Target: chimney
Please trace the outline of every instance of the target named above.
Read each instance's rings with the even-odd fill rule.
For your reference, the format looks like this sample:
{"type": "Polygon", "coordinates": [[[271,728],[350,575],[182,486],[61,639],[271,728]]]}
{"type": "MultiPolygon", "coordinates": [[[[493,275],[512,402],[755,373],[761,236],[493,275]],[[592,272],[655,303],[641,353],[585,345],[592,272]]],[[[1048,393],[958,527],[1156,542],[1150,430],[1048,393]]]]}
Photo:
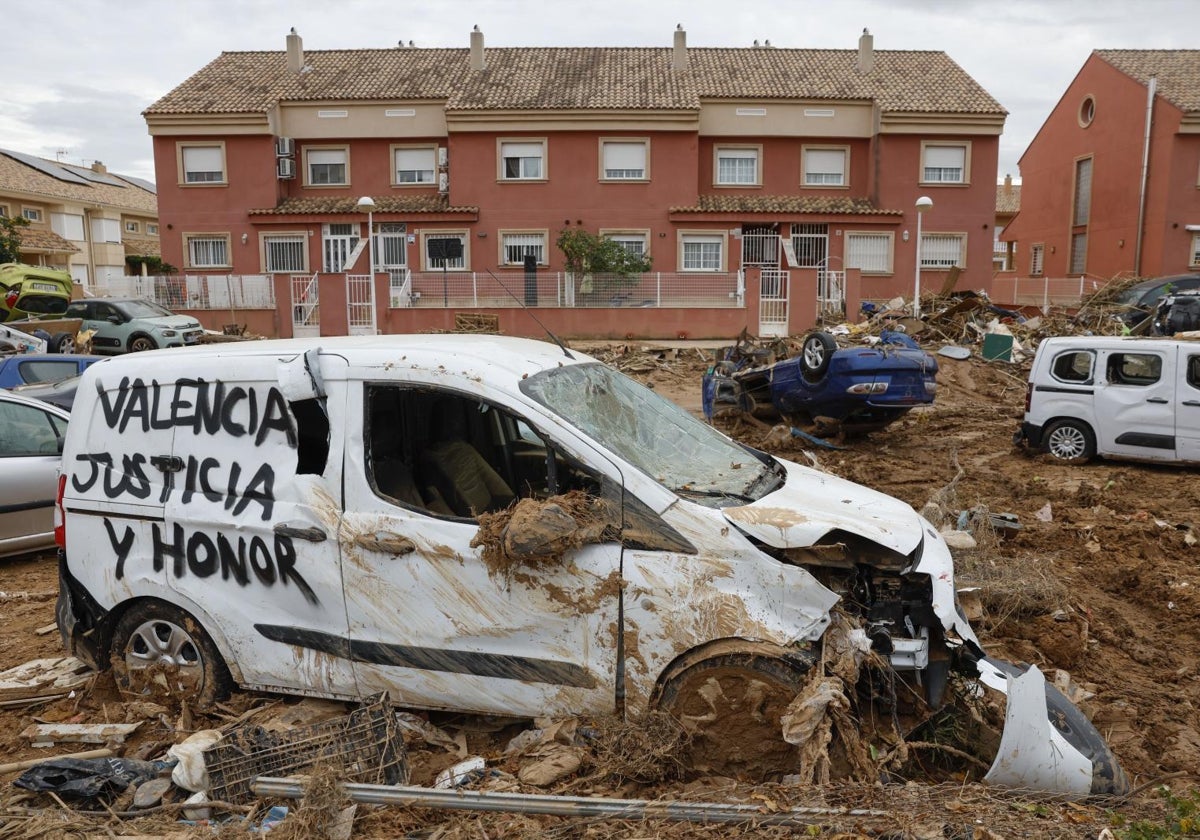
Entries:
{"type": "Polygon", "coordinates": [[[484,35],[476,24],[470,34],[470,49],[471,69],[474,71],[482,71],[486,68],[484,52],[484,35]]]}
{"type": "Polygon", "coordinates": [[[1005,194],[1010,194],[1012,190],[1012,179],[1011,174],[1006,174],[1003,182],[1004,190],[1005,194]]]}
{"type": "Polygon", "coordinates": [[[90,169],[94,172],[100,174],[107,174],[108,171],[105,165],[99,160],[96,160],[92,162],[90,169]]]}
{"type": "Polygon", "coordinates": [[[674,34],[672,69],[677,72],[681,72],[686,70],[688,66],[687,50],[686,43],[686,33],[681,24],[678,24],[674,34]]]}
{"type": "Polygon", "coordinates": [[[304,66],[304,59],[302,43],[302,39],[293,26],[286,38],[288,68],[290,72],[299,74],[304,66]]]}
{"type": "Polygon", "coordinates": [[[874,66],[873,37],[865,27],[859,41],[858,64],[859,73],[870,73],[874,66]]]}

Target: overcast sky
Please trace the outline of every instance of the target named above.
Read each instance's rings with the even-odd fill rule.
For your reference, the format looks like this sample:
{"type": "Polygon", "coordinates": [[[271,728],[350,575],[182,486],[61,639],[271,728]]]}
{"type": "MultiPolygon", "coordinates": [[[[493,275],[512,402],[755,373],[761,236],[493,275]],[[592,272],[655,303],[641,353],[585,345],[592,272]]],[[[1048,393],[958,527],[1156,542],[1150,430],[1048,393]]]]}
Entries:
{"type": "Polygon", "coordinates": [[[353,0],[0,0],[5,69],[0,88],[0,147],[73,163],[101,161],[113,172],[153,179],[151,143],[141,111],[224,51],[283,50],[288,29],[295,26],[307,49],[383,48],[411,39],[419,47],[468,47],[471,26],[480,25],[488,46],[670,46],[676,23],[686,28],[689,46],[750,46],[756,38],[787,48],[855,49],[863,27],[869,27],[878,50],[944,50],[1009,111],[1000,147],[999,175],[1019,176],[1017,160],[1093,48],[1174,49],[1195,47],[1200,25],[1200,0],[785,0],[760,0],[750,3],[715,0],[435,0],[428,2],[353,0]]]}

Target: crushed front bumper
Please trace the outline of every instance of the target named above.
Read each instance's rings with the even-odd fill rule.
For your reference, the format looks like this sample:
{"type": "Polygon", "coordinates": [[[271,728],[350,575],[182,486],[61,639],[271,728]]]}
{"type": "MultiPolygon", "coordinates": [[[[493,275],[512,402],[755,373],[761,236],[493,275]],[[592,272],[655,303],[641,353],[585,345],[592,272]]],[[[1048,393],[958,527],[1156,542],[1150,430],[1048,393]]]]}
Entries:
{"type": "Polygon", "coordinates": [[[1007,696],[1005,724],[996,758],[984,781],[1005,788],[1043,792],[1074,798],[1121,795],[1129,791],[1128,780],[1100,733],[1079,709],[1046,680],[1035,665],[1024,669],[996,659],[986,658],[975,663],[983,685],[1007,696]]]}

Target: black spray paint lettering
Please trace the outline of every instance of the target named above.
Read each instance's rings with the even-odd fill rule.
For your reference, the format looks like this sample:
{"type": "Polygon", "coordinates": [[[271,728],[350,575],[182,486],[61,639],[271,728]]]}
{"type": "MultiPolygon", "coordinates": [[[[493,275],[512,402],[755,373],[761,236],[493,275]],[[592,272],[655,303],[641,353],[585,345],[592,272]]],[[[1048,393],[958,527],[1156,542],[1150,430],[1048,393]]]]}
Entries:
{"type": "Polygon", "coordinates": [[[224,382],[211,382],[201,379],[182,378],[164,386],[154,379],[148,384],[141,380],[124,377],[114,393],[99,387],[101,409],[107,425],[123,434],[130,426],[145,433],[174,428],[190,428],[195,435],[223,433],[235,437],[253,435],[255,447],[261,445],[272,429],[284,433],[291,448],[297,445],[296,432],[284,398],[277,388],[269,388],[264,399],[256,389],[239,386],[228,388],[224,382]]]}
{"type": "Polygon", "coordinates": [[[143,469],[148,460],[142,453],[127,454],[122,457],[122,467],[120,471],[114,469],[112,455],[108,453],[86,453],[75,456],[77,461],[90,464],[91,471],[85,476],[79,471],[72,471],[72,486],[75,491],[83,493],[91,489],[103,474],[102,491],[110,499],[127,494],[139,499],[147,499],[151,493],[151,484],[143,469]]]}
{"type": "MultiPolygon", "coordinates": [[[[178,580],[190,575],[202,580],[220,574],[222,580],[232,580],[240,586],[246,587],[254,580],[265,587],[295,585],[309,604],[318,605],[320,600],[305,579],[296,569],[296,551],[290,537],[275,534],[272,546],[261,536],[245,536],[229,537],[219,531],[215,537],[201,531],[186,532],[181,524],[173,524],[169,541],[165,539],[159,523],[151,525],[153,567],[154,573],[166,571],[178,580]]],[[[124,576],[125,558],[130,555],[134,541],[134,530],[126,525],[126,532],[119,540],[112,525],[105,519],[110,541],[119,556],[115,576],[119,580],[124,576]]]]}

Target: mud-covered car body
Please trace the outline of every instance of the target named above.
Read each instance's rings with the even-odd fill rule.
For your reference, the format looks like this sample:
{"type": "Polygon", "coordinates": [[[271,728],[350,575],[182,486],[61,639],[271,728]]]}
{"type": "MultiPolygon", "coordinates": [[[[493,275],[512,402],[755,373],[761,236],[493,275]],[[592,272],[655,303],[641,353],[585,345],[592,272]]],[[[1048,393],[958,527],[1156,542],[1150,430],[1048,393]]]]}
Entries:
{"type": "Polygon", "coordinates": [[[778,416],[796,424],[805,424],[821,418],[836,421],[847,431],[869,431],[887,426],[915,407],[932,404],[936,395],[937,361],[904,333],[885,331],[876,345],[838,348],[831,336],[822,332],[808,335],[799,354],[763,365],[759,357],[733,346],[722,353],[723,358],[703,377],[703,410],[709,419],[727,405],[763,416],[778,416]]]}
{"type": "MultiPolygon", "coordinates": [[[[65,449],[60,505],[62,553],[58,624],[69,649],[102,667],[115,655],[131,667],[155,657],[152,641],[220,663],[233,683],[254,689],[356,699],[385,689],[408,706],[524,717],[642,711],[662,703],[684,676],[734,655],[785,662],[818,649],[840,600],[876,651],[935,708],[952,672],[961,672],[1006,692],[1010,678],[987,660],[956,603],[951,554],[936,529],[897,499],[743,446],[612,368],[553,344],[493,336],[389,336],[212,345],[111,360],[85,371],[65,449]],[[489,515],[515,510],[532,502],[539,518],[493,542],[489,515]],[[563,524],[565,500],[582,498],[597,512],[558,543],[545,535],[563,524]]],[[[1082,733],[1054,729],[1010,762],[1008,782],[1080,795],[1122,788],[1124,780],[1099,736],[1085,725],[1082,733]]],[[[1046,694],[1008,705],[1009,729],[1044,724],[1066,700],[1049,689],[1046,694]]]]}
{"type": "Polygon", "coordinates": [[[0,263],[0,322],[62,315],[70,302],[74,283],[70,274],[65,271],[16,263],[0,263]]]}

